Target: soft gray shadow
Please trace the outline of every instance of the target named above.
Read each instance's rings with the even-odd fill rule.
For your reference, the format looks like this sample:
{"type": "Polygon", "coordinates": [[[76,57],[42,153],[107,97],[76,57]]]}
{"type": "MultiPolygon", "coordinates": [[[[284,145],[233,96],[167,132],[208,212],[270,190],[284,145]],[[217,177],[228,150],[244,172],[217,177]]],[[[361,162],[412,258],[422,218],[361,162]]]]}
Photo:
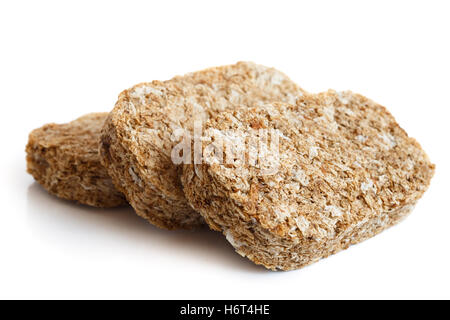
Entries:
{"type": "Polygon", "coordinates": [[[82,205],[60,199],[49,194],[36,182],[29,186],[27,194],[27,219],[33,233],[37,238],[57,244],[80,247],[88,251],[90,246],[96,246],[95,241],[124,244],[143,250],[149,246],[160,246],[162,250],[167,250],[177,253],[192,255],[195,259],[204,263],[220,265],[248,272],[267,272],[265,268],[256,265],[235,253],[233,248],[220,233],[211,231],[205,228],[193,231],[167,231],[155,227],[136,215],[131,207],[125,207],[110,209],[100,209],[82,205]]]}

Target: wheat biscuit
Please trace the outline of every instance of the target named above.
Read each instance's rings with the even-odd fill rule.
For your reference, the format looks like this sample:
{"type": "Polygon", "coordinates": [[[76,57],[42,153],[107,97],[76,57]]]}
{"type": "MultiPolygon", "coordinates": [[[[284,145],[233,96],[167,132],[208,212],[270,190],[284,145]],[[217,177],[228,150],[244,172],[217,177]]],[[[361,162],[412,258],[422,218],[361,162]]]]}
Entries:
{"type": "Polygon", "coordinates": [[[157,226],[168,229],[191,228],[204,224],[203,219],[189,205],[184,196],[179,176],[181,168],[172,161],[172,150],[180,143],[176,135],[178,130],[192,130],[195,121],[208,119],[212,115],[242,103],[249,105],[259,102],[281,101],[293,103],[304,92],[286,76],[277,70],[247,62],[241,62],[234,65],[212,68],[182,76],[178,76],[168,81],[154,81],[150,83],[143,83],[121,93],[115,107],[106,121],[102,136],[100,149],[102,160],[118,189],[126,195],[127,199],[138,214],[157,226]]]}
{"type": "Polygon", "coordinates": [[[127,204],[124,196],[116,190],[105,168],[101,165],[98,151],[101,129],[108,113],[92,113],[66,124],[48,124],[31,132],[26,148],[27,158],[27,171],[50,193],[64,199],[76,201],[83,204],[98,207],[113,207],[127,204]]]}
{"type": "MultiPolygon", "coordinates": [[[[349,92],[338,93],[330,91],[316,95],[306,95],[300,98],[295,105],[272,104],[250,109],[246,106],[219,114],[209,120],[205,128],[206,133],[210,132],[230,138],[230,132],[248,132],[252,129],[271,129],[279,133],[279,164],[270,152],[262,153],[263,159],[252,163],[248,159],[255,159],[255,145],[250,138],[244,139],[245,162],[224,158],[222,162],[216,161],[219,157],[205,157],[205,162],[198,165],[184,165],[182,179],[186,196],[193,208],[199,211],[212,229],[222,232],[240,255],[273,270],[290,270],[303,267],[371,237],[395,224],[408,214],[427,188],[434,173],[434,166],[416,141],[409,137],[385,108],[360,95],[349,92]],[[276,170],[270,174],[265,174],[262,170],[272,165],[276,170]]],[[[223,139],[203,137],[204,157],[208,150],[218,150],[223,139]]],[[[272,150],[267,142],[261,150],[272,150]]],[[[276,141],[275,136],[271,137],[269,142],[276,141]]]]}

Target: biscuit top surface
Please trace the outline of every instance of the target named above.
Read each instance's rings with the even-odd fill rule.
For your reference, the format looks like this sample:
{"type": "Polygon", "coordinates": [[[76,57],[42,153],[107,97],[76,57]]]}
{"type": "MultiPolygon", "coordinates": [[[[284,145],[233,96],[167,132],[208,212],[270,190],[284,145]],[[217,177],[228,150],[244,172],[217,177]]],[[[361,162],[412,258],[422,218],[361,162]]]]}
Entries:
{"type": "MultiPolygon", "coordinates": [[[[212,193],[221,196],[208,200],[209,214],[214,222],[215,206],[220,206],[220,201],[229,202],[242,220],[256,222],[265,229],[284,237],[305,237],[318,240],[333,237],[369,217],[381,212],[390,212],[408,205],[413,205],[426,189],[433,174],[434,167],[418,143],[407,135],[385,108],[360,95],[349,92],[338,93],[330,91],[316,95],[305,95],[294,105],[276,103],[250,109],[243,107],[218,114],[207,122],[203,146],[205,164],[195,166],[195,170],[190,166],[185,166],[184,175],[185,187],[214,189],[212,193]],[[231,137],[245,137],[236,145],[244,150],[245,158],[234,157],[233,153],[228,157],[225,143],[222,162],[213,156],[208,158],[206,150],[220,150],[219,145],[231,137]],[[269,129],[267,139],[256,148],[255,140],[247,138],[256,134],[261,136],[260,129],[269,129]],[[271,143],[276,141],[274,133],[278,132],[278,149],[271,149],[271,143]],[[202,187],[199,180],[210,182],[202,187]],[[252,162],[248,159],[259,159],[252,162]]],[[[220,226],[225,230],[233,227],[231,221],[229,226],[220,226]]]]}
{"type": "Polygon", "coordinates": [[[98,148],[102,126],[109,113],[92,113],[65,124],[47,124],[40,128],[33,131],[30,135],[30,142],[38,145],[44,148],[56,148],[69,155],[74,155],[82,161],[99,161],[98,148]]]}
{"type": "Polygon", "coordinates": [[[113,127],[123,147],[130,152],[134,160],[132,171],[137,183],[143,180],[159,193],[167,197],[184,198],[177,168],[171,160],[171,154],[173,147],[179,143],[180,139],[176,136],[177,130],[192,130],[195,120],[205,121],[213,115],[224,111],[236,105],[242,104],[250,106],[262,102],[283,101],[293,103],[303,94],[303,90],[294,84],[287,76],[276,70],[252,63],[240,62],[234,65],[213,68],[177,77],[163,82],[157,81],[137,85],[121,94],[117,103],[109,118],[109,125],[113,127]]]}

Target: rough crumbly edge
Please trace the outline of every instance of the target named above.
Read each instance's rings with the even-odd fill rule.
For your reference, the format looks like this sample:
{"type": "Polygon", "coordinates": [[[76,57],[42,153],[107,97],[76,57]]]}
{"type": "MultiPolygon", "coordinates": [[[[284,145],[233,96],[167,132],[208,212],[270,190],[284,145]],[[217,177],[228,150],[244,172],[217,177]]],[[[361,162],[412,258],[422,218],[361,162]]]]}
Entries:
{"type": "Polygon", "coordinates": [[[260,94],[262,100],[268,100],[273,95],[282,100],[294,101],[305,92],[283,74],[277,70],[246,62],[240,62],[235,65],[212,68],[178,77],[162,82],[143,83],[121,93],[115,107],[108,118],[103,129],[100,150],[102,164],[106,167],[118,190],[124,193],[137,214],[160,228],[169,229],[191,229],[204,225],[204,219],[194,211],[185,199],[180,180],[181,168],[173,164],[170,158],[170,153],[174,144],[167,136],[171,135],[175,122],[180,128],[191,129],[186,123],[192,121],[192,117],[183,120],[173,119],[188,114],[203,117],[220,110],[233,107],[230,101],[235,98],[239,100],[254,99],[260,94]],[[252,83],[252,73],[264,75],[257,79],[263,81],[265,76],[271,77],[275,83],[272,90],[260,90],[257,83],[252,83]],[[200,104],[204,107],[211,105],[205,112],[196,112],[195,107],[200,104]],[[182,101],[179,107],[173,101],[182,101]],[[196,103],[190,103],[191,97],[196,103]],[[198,94],[199,89],[203,94],[198,94]]]}
{"type": "Polygon", "coordinates": [[[108,113],[92,113],[66,124],[48,124],[31,132],[26,149],[27,172],[50,193],[58,197],[94,207],[106,208],[127,205],[125,198],[114,186],[111,179],[100,162],[98,151],[101,130],[108,113]]]}
{"type": "Polygon", "coordinates": [[[288,169],[284,180],[279,181],[268,177],[259,177],[251,167],[225,166],[214,164],[184,165],[182,180],[186,196],[193,208],[199,211],[213,230],[221,231],[239,254],[271,270],[291,270],[301,268],[374,236],[400,221],[409,213],[428,187],[434,172],[434,166],[416,141],[409,137],[385,108],[360,95],[349,92],[339,93],[330,91],[316,95],[306,95],[294,106],[278,105],[245,111],[226,112],[209,121],[209,127],[216,129],[236,129],[235,124],[241,122],[244,129],[250,127],[277,127],[285,133],[287,138],[296,137],[297,141],[286,143],[283,151],[287,156],[281,166],[281,171],[288,166],[290,159],[298,158],[303,167],[301,175],[290,176],[288,169]],[[349,158],[341,157],[333,146],[343,140],[341,151],[349,158]],[[296,201],[300,202],[294,213],[285,214],[287,205],[296,205],[296,201]],[[352,158],[352,152],[358,157],[362,165],[352,158]],[[297,180],[298,184],[292,189],[292,180],[297,180]],[[364,136],[359,133],[374,134],[370,136],[364,136]],[[340,160],[349,160],[341,165],[340,160]],[[288,135],[294,131],[299,135],[288,135]],[[322,135],[329,138],[321,139],[322,135]]]}
{"type": "MultiPolygon", "coordinates": [[[[161,195],[164,193],[143,180],[134,172],[135,163],[138,163],[134,156],[129,154],[129,149],[125,148],[118,139],[119,135],[111,121],[106,121],[102,134],[100,152],[103,165],[107,168],[109,173],[113,179],[116,188],[126,195],[126,198],[137,214],[159,228],[170,230],[181,229],[195,229],[205,225],[203,218],[189,206],[187,206],[184,197],[170,198],[165,198],[161,195]],[[121,181],[129,181],[128,185],[121,181]]],[[[162,173],[167,168],[160,168],[162,173]]]]}

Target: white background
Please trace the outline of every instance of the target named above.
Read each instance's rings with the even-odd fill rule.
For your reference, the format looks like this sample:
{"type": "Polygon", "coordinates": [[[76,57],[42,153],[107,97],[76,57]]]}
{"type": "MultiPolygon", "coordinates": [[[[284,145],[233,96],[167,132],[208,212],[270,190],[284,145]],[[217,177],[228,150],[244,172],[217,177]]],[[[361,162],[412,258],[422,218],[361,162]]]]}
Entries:
{"type": "Polygon", "coordinates": [[[0,298],[96,298],[203,299],[398,298],[450,298],[450,256],[449,162],[450,8],[449,1],[287,1],[226,1],[122,1],[1,1],[0,6],[0,112],[1,125],[0,190],[0,298]],[[135,215],[130,209],[100,210],[75,205],[48,195],[25,171],[25,146],[29,131],[48,122],[66,122],[91,111],[111,110],[120,91],[140,82],[163,79],[212,66],[235,63],[240,60],[248,60],[278,68],[308,91],[317,92],[331,88],[359,92],[388,107],[405,130],[419,141],[438,168],[430,188],[409,218],[399,225],[368,241],[299,271],[274,273],[257,266],[237,255],[220,234],[208,231],[190,232],[172,232],[156,229],[135,215]]]}

